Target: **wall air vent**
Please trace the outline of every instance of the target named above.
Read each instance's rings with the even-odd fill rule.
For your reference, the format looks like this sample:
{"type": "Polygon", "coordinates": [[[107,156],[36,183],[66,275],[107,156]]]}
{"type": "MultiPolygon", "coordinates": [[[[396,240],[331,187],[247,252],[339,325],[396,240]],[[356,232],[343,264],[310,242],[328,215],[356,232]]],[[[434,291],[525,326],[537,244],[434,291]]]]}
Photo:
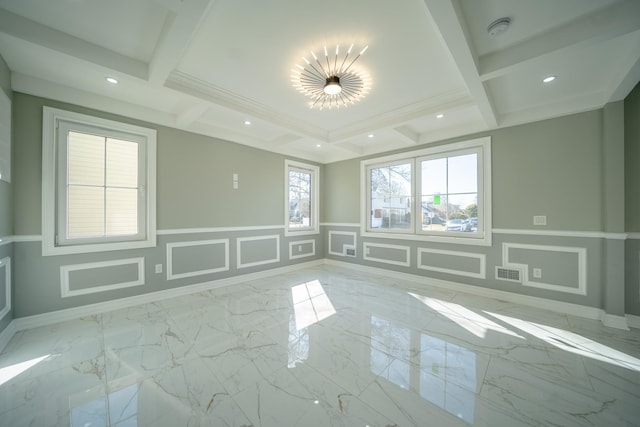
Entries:
{"type": "Polygon", "coordinates": [[[345,254],[346,256],[355,257],[356,255],[356,251],[355,247],[345,247],[345,254]]]}
{"type": "Polygon", "coordinates": [[[496,279],[520,283],[522,282],[522,272],[518,269],[502,267],[496,266],[496,270],[495,275],[496,279]]]}

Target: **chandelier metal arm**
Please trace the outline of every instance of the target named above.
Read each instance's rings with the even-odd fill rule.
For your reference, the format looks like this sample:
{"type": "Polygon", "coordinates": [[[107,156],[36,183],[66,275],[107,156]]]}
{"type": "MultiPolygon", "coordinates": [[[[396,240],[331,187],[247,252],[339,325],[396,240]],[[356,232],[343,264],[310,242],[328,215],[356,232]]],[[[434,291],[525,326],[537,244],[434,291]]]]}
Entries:
{"type": "Polygon", "coordinates": [[[311,97],[310,108],[318,107],[321,111],[324,108],[338,108],[353,104],[361,99],[368,93],[370,84],[368,76],[356,67],[356,63],[369,46],[365,46],[355,57],[351,55],[353,47],[353,43],[344,54],[340,55],[340,46],[336,45],[335,51],[331,50],[331,55],[325,45],[323,49],[324,59],[317,56],[313,50],[308,51],[312,56],[312,60],[307,60],[304,56],[305,66],[297,65],[291,76],[294,87],[304,94],[311,97]]]}

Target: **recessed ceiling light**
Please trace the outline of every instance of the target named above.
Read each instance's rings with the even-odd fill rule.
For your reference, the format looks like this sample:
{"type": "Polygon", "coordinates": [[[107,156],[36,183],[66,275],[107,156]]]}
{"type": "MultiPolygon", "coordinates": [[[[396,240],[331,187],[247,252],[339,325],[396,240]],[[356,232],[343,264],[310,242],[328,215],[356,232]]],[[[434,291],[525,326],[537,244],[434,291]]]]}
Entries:
{"type": "Polygon", "coordinates": [[[115,78],[111,77],[107,77],[105,78],[108,83],[113,84],[118,84],[118,80],[115,78]]]}
{"type": "Polygon", "coordinates": [[[542,80],[544,84],[545,83],[549,83],[555,80],[556,78],[556,76],[549,76],[547,77],[546,77],[542,80]]]}
{"type": "Polygon", "coordinates": [[[321,148],[321,144],[316,144],[317,149],[318,148],[321,148]]]}
{"type": "Polygon", "coordinates": [[[373,133],[369,133],[368,136],[368,138],[374,138],[375,135],[373,133]]]}
{"type": "Polygon", "coordinates": [[[244,123],[246,125],[250,125],[253,123],[249,120],[245,120],[244,123]]]}
{"type": "Polygon", "coordinates": [[[440,113],[441,114],[437,114],[436,117],[436,118],[440,119],[444,117],[444,114],[440,113]]]}

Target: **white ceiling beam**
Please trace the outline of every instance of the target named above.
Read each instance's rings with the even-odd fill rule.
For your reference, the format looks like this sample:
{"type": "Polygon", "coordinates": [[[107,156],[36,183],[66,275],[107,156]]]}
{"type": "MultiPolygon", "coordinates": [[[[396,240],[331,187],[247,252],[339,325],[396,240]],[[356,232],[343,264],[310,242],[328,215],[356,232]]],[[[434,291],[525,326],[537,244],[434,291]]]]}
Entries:
{"type": "Polygon", "coordinates": [[[414,145],[418,144],[419,140],[419,134],[413,131],[406,126],[400,126],[392,128],[397,135],[401,137],[401,140],[409,145],[414,145]]]}
{"type": "Polygon", "coordinates": [[[215,0],[192,0],[184,2],[176,12],[170,12],[164,24],[160,39],[155,48],[153,56],[149,65],[149,82],[155,85],[163,85],[169,77],[171,72],[177,67],[185,52],[190,42],[201,25],[202,21],[206,17],[208,12],[215,0]]]}
{"type": "Polygon", "coordinates": [[[176,125],[181,128],[187,128],[191,125],[197,121],[207,112],[209,108],[209,104],[202,103],[198,103],[198,104],[185,108],[180,112],[176,116],[176,125]]]}
{"type": "Polygon", "coordinates": [[[438,29],[441,41],[447,48],[468,89],[475,101],[488,128],[494,128],[498,125],[496,113],[488,91],[480,77],[476,60],[477,56],[472,46],[466,23],[457,0],[448,1],[438,0],[424,0],[426,6],[434,26],[438,29]]]}
{"type": "MultiPolygon", "coordinates": [[[[640,56],[628,58],[627,63],[616,70],[617,71],[605,90],[606,100],[605,98],[605,103],[623,100],[633,89],[640,80],[640,56]]],[[[640,40],[636,40],[636,48],[635,52],[640,52],[640,40]]]]}
{"type": "Polygon", "coordinates": [[[543,56],[571,48],[588,46],[626,34],[640,29],[640,1],[628,0],[610,6],[549,30],[537,36],[501,50],[484,55],[479,58],[480,77],[484,81],[492,79],[526,66],[531,61],[543,56]]]}
{"type": "Polygon", "coordinates": [[[295,141],[302,139],[302,137],[301,136],[289,133],[285,133],[285,134],[279,136],[267,142],[269,147],[274,147],[286,145],[295,141]]]}
{"type": "Polygon", "coordinates": [[[0,31],[14,37],[91,63],[99,65],[120,73],[142,79],[146,79],[148,72],[147,64],[78,38],[35,22],[6,10],[0,8],[0,31]]]}

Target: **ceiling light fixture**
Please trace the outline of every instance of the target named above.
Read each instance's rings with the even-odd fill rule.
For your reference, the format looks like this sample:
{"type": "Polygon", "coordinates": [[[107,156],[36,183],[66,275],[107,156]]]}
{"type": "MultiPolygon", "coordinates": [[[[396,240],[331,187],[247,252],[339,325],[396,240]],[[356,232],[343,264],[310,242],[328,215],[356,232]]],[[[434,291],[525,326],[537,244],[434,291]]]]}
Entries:
{"type": "Polygon", "coordinates": [[[252,124],[253,123],[249,120],[244,120],[244,124],[247,125],[247,126],[252,124]]]}
{"type": "Polygon", "coordinates": [[[108,83],[113,84],[118,84],[118,80],[116,78],[110,77],[106,77],[105,79],[108,83]]]}
{"type": "Polygon", "coordinates": [[[364,72],[353,65],[368,48],[366,45],[356,56],[352,55],[353,43],[348,49],[344,54],[340,54],[340,46],[336,44],[335,53],[331,52],[324,45],[324,58],[318,56],[311,50],[312,61],[303,56],[304,65],[297,64],[292,71],[291,80],[294,87],[303,94],[312,98],[310,104],[311,108],[317,107],[321,110],[326,107],[327,109],[345,107],[358,101],[368,94],[370,87],[370,77],[364,72]]]}
{"type": "Polygon", "coordinates": [[[488,26],[487,30],[490,35],[494,37],[500,36],[507,31],[510,27],[511,19],[507,17],[503,17],[498,19],[494,21],[488,26]]]}
{"type": "Polygon", "coordinates": [[[546,77],[542,80],[544,84],[545,83],[549,83],[555,80],[556,78],[556,76],[549,76],[547,77],[546,77]]]}
{"type": "Polygon", "coordinates": [[[437,114],[436,117],[438,119],[440,119],[444,117],[444,114],[440,113],[441,114],[437,114]]]}
{"type": "Polygon", "coordinates": [[[368,134],[368,138],[374,138],[375,135],[373,133],[369,133],[371,134],[368,134]]]}

